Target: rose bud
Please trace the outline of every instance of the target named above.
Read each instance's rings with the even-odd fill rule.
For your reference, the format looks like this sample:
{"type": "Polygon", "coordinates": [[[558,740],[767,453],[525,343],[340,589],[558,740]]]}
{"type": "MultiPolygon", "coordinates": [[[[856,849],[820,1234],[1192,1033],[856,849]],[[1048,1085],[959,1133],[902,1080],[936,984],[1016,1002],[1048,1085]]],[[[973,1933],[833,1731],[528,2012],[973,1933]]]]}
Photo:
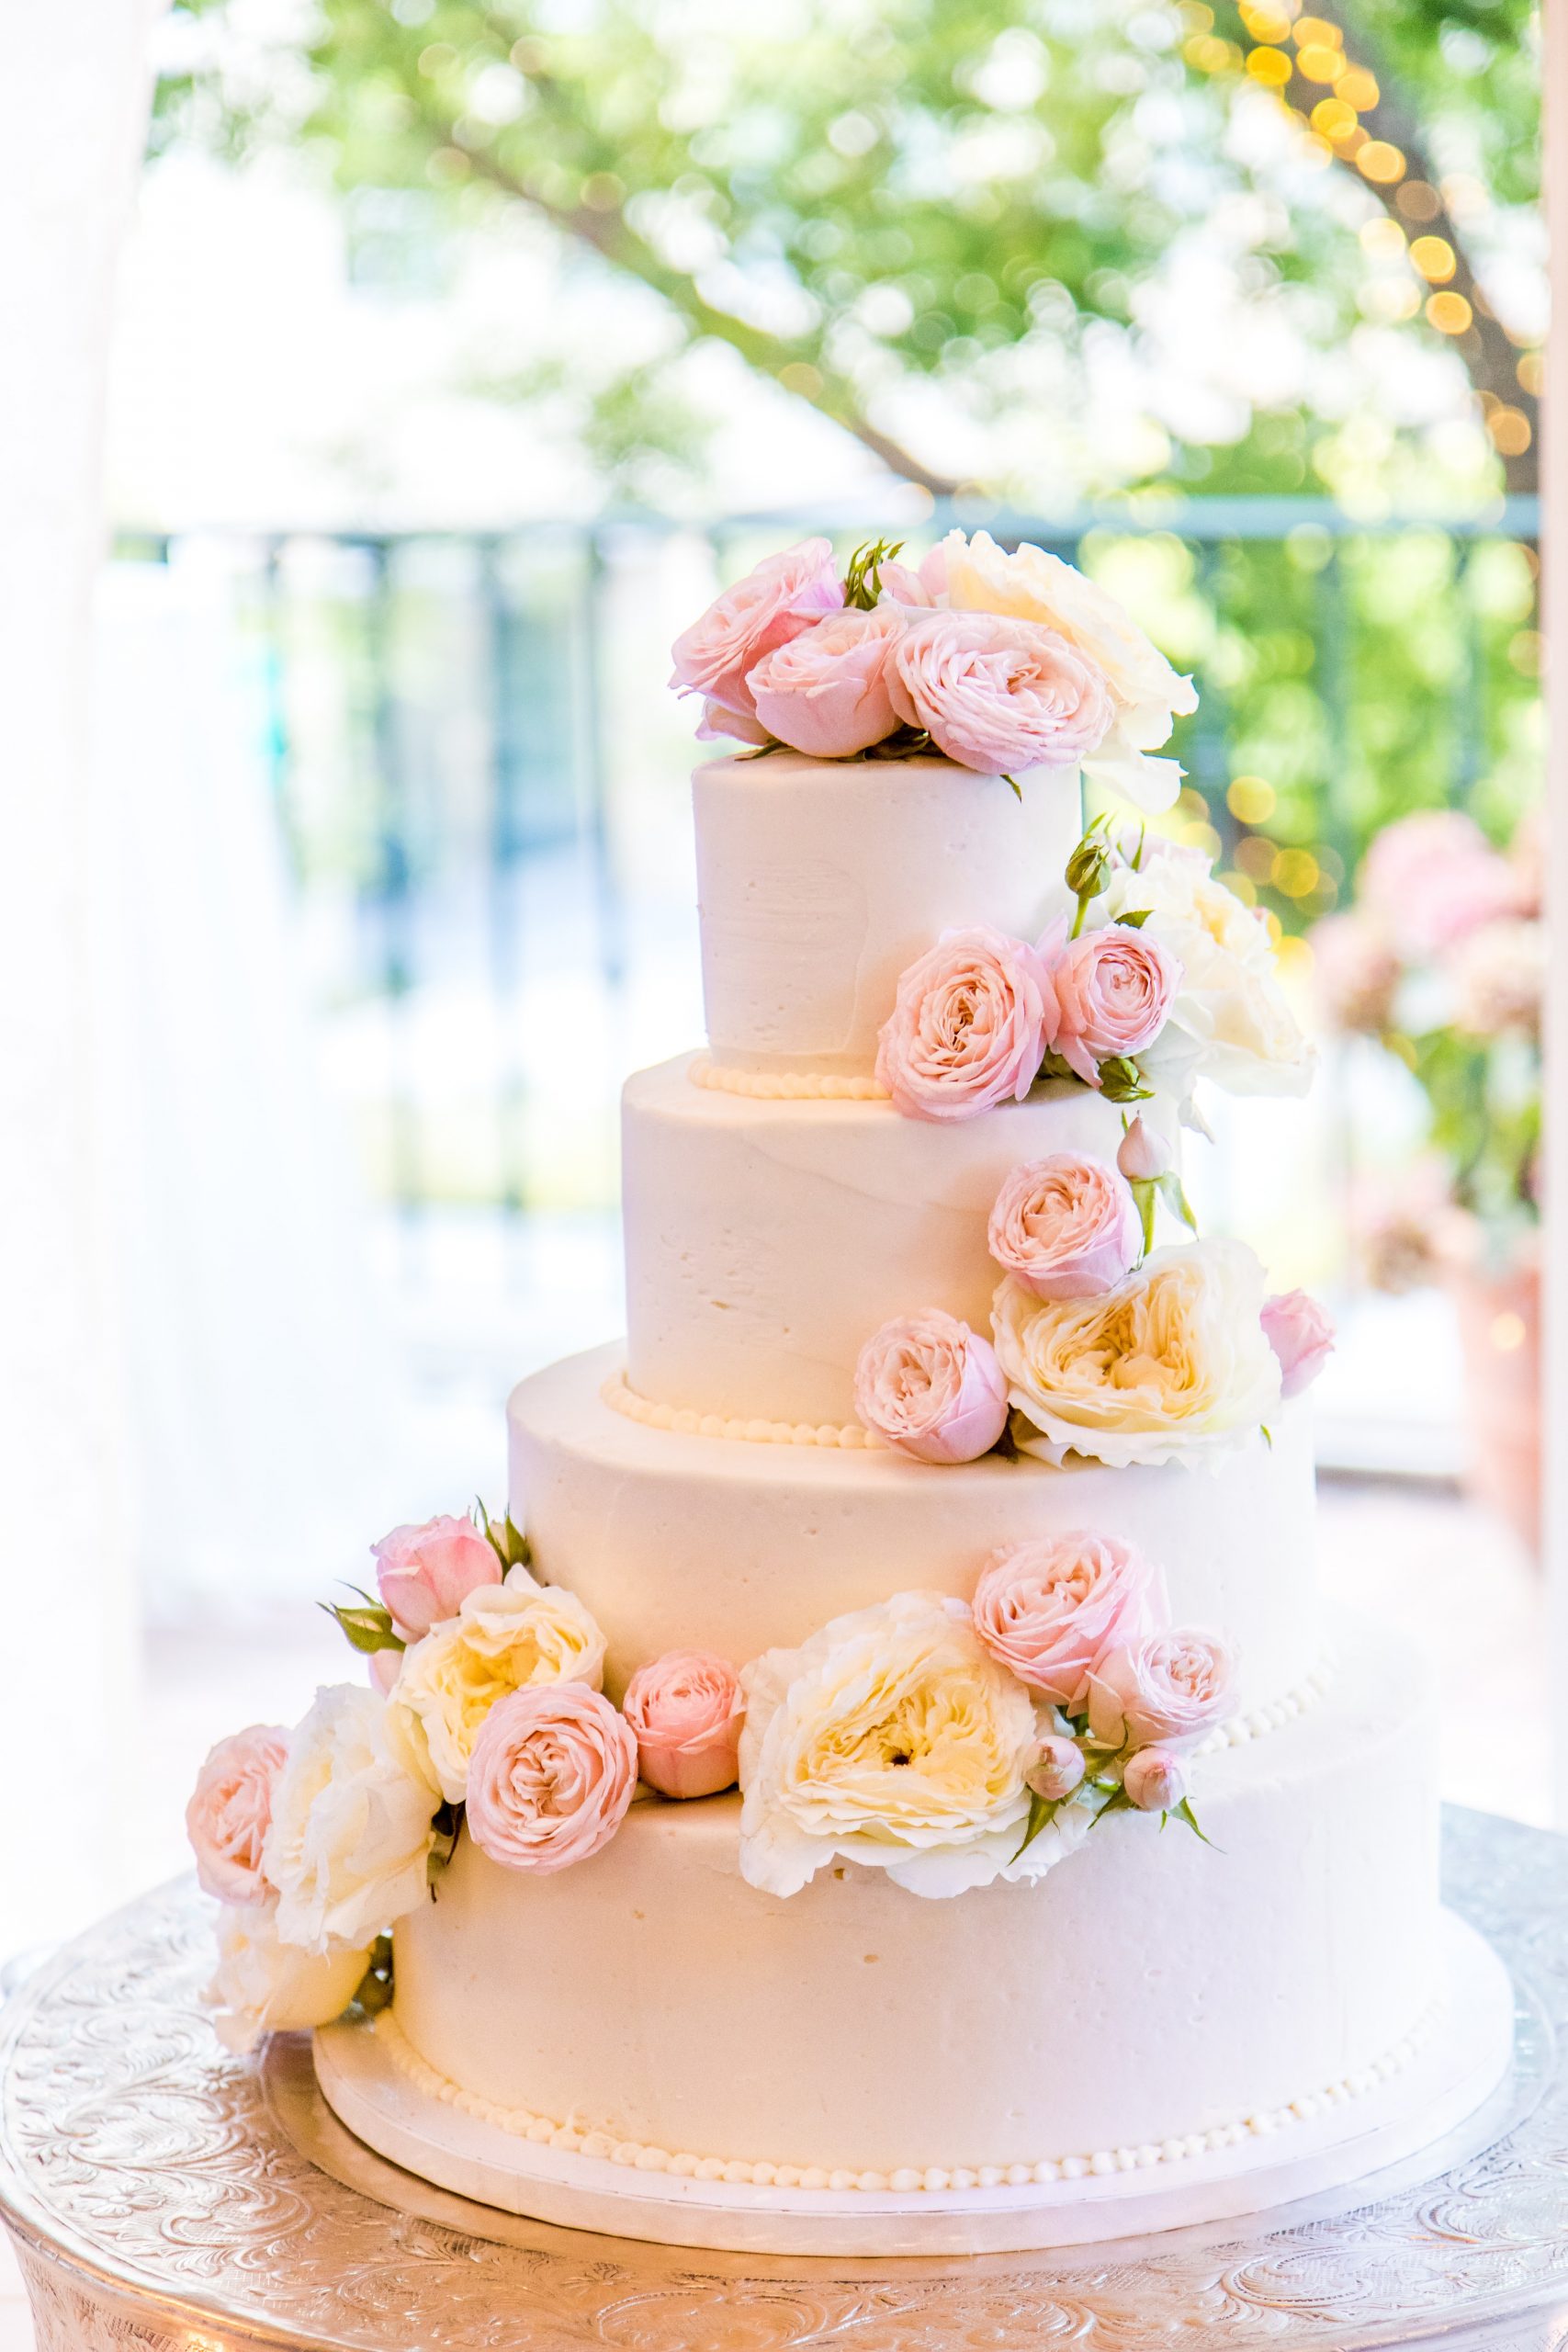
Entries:
{"type": "Polygon", "coordinates": [[[1179,1805],[1187,1792],[1187,1780],[1181,1759],[1170,1750],[1150,1747],[1136,1752],[1126,1763],[1122,1784],[1129,1802],[1139,1810],[1168,1812],[1179,1805]]]}
{"type": "Polygon", "coordinates": [[[1148,1127],[1141,1114],[1136,1114],[1126,1129],[1116,1156],[1117,1168],[1128,1182],[1156,1182],[1170,1170],[1173,1156],[1166,1140],[1148,1127]]]}
{"type": "Polygon", "coordinates": [[[627,1684],[622,1711],[637,1741],[640,1779],[663,1795],[682,1800],[713,1794],[735,1784],[743,1708],[737,1672],[730,1662],[697,1650],[672,1651],[637,1670],[627,1684]]]}
{"type": "Polygon", "coordinates": [[[1026,1784],[1036,1796],[1050,1802],[1060,1802],[1070,1796],[1084,1779],[1085,1764],[1081,1750],[1074,1740],[1059,1736],[1049,1736],[1042,1740],[1035,1759],[1025,1775],[1026,1784]]]}

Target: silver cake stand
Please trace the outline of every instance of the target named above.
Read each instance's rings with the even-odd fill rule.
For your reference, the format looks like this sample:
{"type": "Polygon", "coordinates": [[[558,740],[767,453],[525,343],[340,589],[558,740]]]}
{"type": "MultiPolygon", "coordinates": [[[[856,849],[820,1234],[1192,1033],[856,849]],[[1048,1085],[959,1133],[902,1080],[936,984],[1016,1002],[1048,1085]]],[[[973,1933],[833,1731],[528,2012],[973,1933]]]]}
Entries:
{"type": "Polygon", "coordinates": [[[1176,2233],[1067,2254],[863,2262],[694,2254],[516,2221],[427,2187],[370,2154],[336,2122],[317,2094],[305,2038],[278,2037],[259,2066],[224,2057],[198,2002],[210,1965],[209,1906],[185,1882],[153,1894],[84,1936],[30,1975],[0,2012],[0,2206],[28,2285],[40,2352],[249,2352],[265,2346],[369,2352],[780,2352],[809,2346],[860,2352],[1344,2352],[1400,2344],[1560,2352],[1568,2345],[1568,2070],[1558,2026],[1568,2025],[1568,1840],[1481,1815],[1454,1813],[1448,1821],[1448,1899],[1488,1933],[1512,1969],[1519,1996],[1515,2079],[1464,2131],[1410,2165],[1250,2223],[1176,2233]]]}

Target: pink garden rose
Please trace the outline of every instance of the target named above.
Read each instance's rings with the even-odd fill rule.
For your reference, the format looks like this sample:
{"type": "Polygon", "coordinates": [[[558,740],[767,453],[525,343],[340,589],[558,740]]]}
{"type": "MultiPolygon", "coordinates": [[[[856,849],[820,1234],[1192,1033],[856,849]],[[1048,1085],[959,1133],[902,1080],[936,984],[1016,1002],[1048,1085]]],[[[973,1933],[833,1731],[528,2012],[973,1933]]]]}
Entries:
{"type": "Polygon", "coordinates": [[[205,1892],[230,1905],[253,1905],[265,1900],[272,1892],[261,1868],[263,1847],[271,1819],[273,1789],[288,1755],[288,1734],[280,1727],[256,1725],[229,1736],[213,1747],[202,1766],[186,1813],[186,1834],[196,1859],[198,1882],[205,1892]]]}
{"type": "Polygon", "coordinates": [[[900,977],[893,1012],[881,1030],[875,1075],[902,1115],[934,1120],[970,1118],[1008,1100],[1023,1101],[1038,1073],[1043,1053],[1047,985],[1035,952],[1021,942],[984,926],[948,933],[900,977]]]}
{"type": "Polygon", "coordinates": [[[470,1758],[466,1815],[469,1834],[487,1857],[507,1868],[549,1873],[588,1859],[611,1841],[633,1798],[637,1776],[637,1746],[632,1728],[602,1694],[578,1682],[556,1682],[522,1688],[496,1702],[482,1724],[470,1758]]]}
{"type": "Polygon", "coordinates": [[[1049,1735],[1041,1741],[1034,1760],[1024,1776],[1031,1792],[1048,1802],[1061,1802],[1072,1794],[1084,1779],[1086,1768],[1083,1752],[1076,1741],[1062,1736],[1049,1735]]]}
{"type": "Polygon", "coordinates": [[[956,1318],[936,1308],[894,1320],[883,1327],[862,1349],[855,1374],[855,1403],[860,1420],[896,1450],[922,1462],[947,1464],[974,1461],[990,1450],[1001,1436],[1009,1414],[1006,1384],[991,1344],[956,1318]]]}
{"type": "Polygon", "coordinates": [[[637,1671],[626,1687],[622,1710],[637,1738],[640,1779],[664,1795],[677,1799],[699,1798],[729,1788],[737,1780],[739,1745],[744,1711],[738,1674],[728,1661],[696,1650],[672,1651],[637,1671]]]}
{"type": "Polygon", "coordinates": [[[1299,1394],[1317,1377],[1336,1344],[1334,1326],[1316,1302],[1307,1292],[1299,1289],[1267,1298],[1260,1314],[1264,1331],[1281,1368],[1280,1394],[1286,1400],[1299,1394]]]}
{"type": "Polygon", "coordinates": [[[1100,1086],[1099,1063],[1115,1057],[1134,1057],[1154,1043],[1165,1026],[1181,980],[1183,967],[1168,949],[1139,929],[1113,923],[1068,940],[1065,917],[1039,944],[1047,981],[1045,1041],[1088,1085],[1100,1086]]]}
{"type": "Polygon", "coordinates": [[[1069,1711],[1081,1706],[1090,1676],[1108,1655],[1137,1641],[1164,1621],[1166,1603],[1163,1576],[1139,1551],[1115,1539],[1077,1532],[1021,1544],[995,1555],[983,1572],[971,1606],[976,1630],[986,1649],[1020,1679],[1069,1711]]]}
{"type": "Polygon", "coordinates": [[[1110,1291],[1136,1264],[1141,1254],[1141,1222],[1132,1193],[1118,1171],[1089,1155],[1063,1152],[1013,1169],[998,1193],[988,1222],[987,1243],[992,1257],[1036,1296],[1047,1299],[1082,1299],[1110,1291]]]}
{"type": "Polygon", "coordinates": [[[897,727],[886,673],[889,651],[908,624],[906,615],[895,605],[881,605],[869,612],[850,607],[831,614],[764,657],[749,675],[758,722],[775,738],[807,756],[829,759],[847,757],[886,739],[897,727]]]}
{"type": "Polygon", "coordinates": [[[1124,1769],[1123,1786],[1128,1800],[1138,1810],[1169,1812],[1179,1805],[1186,1796],[1188,1784],[1184,1765],[1179,1754],[1168,1748],[1151,1747],[1142,1748],[1130,1758],[1124,1769]]]}
{"type": "Polygon", "coordinates": [[[1372,841],[1362,865],[1359,887],[1363,902],[1404,956],[1418,959],[1440,953],[1486,922],[1518,910],[1521,879],[1470,818],[1456,810],[1416,812],[1388,826],[1372,841]]]}
{"type": "Polygon", "coordinates": [[[843,593],[829,539],[812,538],[760,563],[748,576],[723,593],[673,644],[671,686],[700,694],[724,710],[750,718],[756,710],[748,674],[771,652],[814,626],[824,614],[842,608],[843,593]]]}
{"type": "Polygon", "coordinates": [[[887,666],[893,709],[905,723],[925,729],[943,754],[966,767],[996,775],[1041,766],[1075,767],[1100,745],[1112,724],[1114,707],[1102,673],[1062,637],[1037,623],[984,613],[939,610],[917,615],[895,645],[887,666]]]}
{"type": "Polygon", "coordinates": [[[1229,1650],[1219,1635],[1184,1628],[1153,1634],[1112,1651],[1095,1665],[1088,1682],[1089,1724],[1093,1739],[1109,1746],[1139,1748],[1159,1745],[1179,1748],[1190,1746],[1224,1716],[1230,1699],[1235,1668],[1229,1650]]]}
{"type": "Polygon", "coordinates": [[[380,1596],[400,1636],[411,1641],[424,1635],[434,1624],[456,1616],[469,1591],[502,1582],[502,1563],[490,1541],[468,1520],[446,1514],[424,1523],[399,1525],[372,1548],[380,1596]]]}

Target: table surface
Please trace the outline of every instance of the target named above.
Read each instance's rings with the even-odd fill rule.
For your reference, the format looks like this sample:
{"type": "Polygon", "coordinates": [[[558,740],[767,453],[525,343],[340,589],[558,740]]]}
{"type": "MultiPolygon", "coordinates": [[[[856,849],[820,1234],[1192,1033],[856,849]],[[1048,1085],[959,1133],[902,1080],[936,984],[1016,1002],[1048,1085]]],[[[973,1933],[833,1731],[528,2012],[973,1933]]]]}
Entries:
{"type": "Polygon", "coordinates": [[[263,2346],[364,2352],[551,2352],[594,2345],[623,2352],[1026,2352],[1069,2344],[1080,2352],[1339,2352],[1417,2344],[1561,2352],[1568,2346],[1568,2069],[1560,2048],[1568,2016],[1568,1840],[1487,1815],[1450,1815],[1446,1855],[1449,1900],[1491,1936],[1511,1965],[1519,1993],[1517,2080],[1481,2120],[1418,2163],[1341,2194],[1246,2222],[1072,2252],[941,2261],[806,2261],[665,2249],[514,2221],[429,2188],[372,2155],[337,2124],[318,2097],[304,2039],[278,2037],[261,2065],[230,2060],[217,2047],[198,1996],[210,1966],[209,1907],[186,1882],[150,1896],[62,1951],[0,2010],[0,2199],[32,2299],[40,2352],[247,2352],[263,2346]]]}

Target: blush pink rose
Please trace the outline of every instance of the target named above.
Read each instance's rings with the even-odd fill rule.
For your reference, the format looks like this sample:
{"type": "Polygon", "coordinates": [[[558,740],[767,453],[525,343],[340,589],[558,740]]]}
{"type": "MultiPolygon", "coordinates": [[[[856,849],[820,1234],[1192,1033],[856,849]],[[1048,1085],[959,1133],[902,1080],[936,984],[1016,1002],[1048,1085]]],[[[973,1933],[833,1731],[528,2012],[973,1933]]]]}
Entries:
{"type": "Polygon", "coordinates": [[[1091,1674],[1106,1656],[1141,1638],[1164,1620],[1166,1603],[1163,1576],[1139,1551],[1112,1538],[1077,1532],[1018,1545],[995,1555],[983,1571],[971,1606],[976,1634],[990,1654],[1020,1679],[1069,1711],[1081,1706],[1091,1674]]]}
{"type": "Polygon", "coordinates": [[[196,1860],[198,1881],[204,1891],[229,1905],[253,1905],[266,1900],[272,1891],[262,1871],[263,1848],[271,1818],[273,1789],[287,1758],[288,1735],[282,1727],[256,1725],[229,1736],[213,1747],[201,1767],[186,1815],[186,1834],[196,1860]]]}
{"type": "Polygon", "coordinates": [[[1319,1375],[1336,1344],[1335,1328],[1314,1298],[1301,1289],[1267,1298],[1260,1314],[1265,1335],[1281,1367],[1280,1394],[1287,1400],[1301,1393],[1319,1375]]]}
{"type": "Polygon", "coordinates": [[[886,673],[890,650],[908,624],[906,616],[894,605],[881,605],[870,611],[848,608],[833,613],[763,658],[749,676],[758,721],[775,738],[807,756],[829,759],[847,757],[886,739],[897,727],[886,673]]]}
{"type": "Polygon", "coordinates": [[[843,593],[829,539],[814,537],[761,562],[747,577],[723,593],[673,644],[671,685],[683,692],[697,692],[727,712],[748,717],[756,713],[748,674],[771,652],[812,627],[824,614],[842,608],[843,593]]]}
{"type": "Polygon", "coordinates": [[[1139,1810],[1168,1812],[1178,1806],[1187,1794],[1188,1781],[1181,1757],[1168,1748],[1152,1747],[1140,1749],[1127,1760],[1123,1776],[1123,1789],[1130,1803],[1139,1810]]]}
{"type": "Polygon", "coordinates": [[[1130,1182],[1156,1182],[1166,1174],[1172,1167],[1172,1153],[1164,1137],[1149,1128],[1140,1113],[1134,1116],[1126,1129],[1117,1153],[1117,1170],[1130,1182]]]}
{"type": "Polygon", "coordinates": [[[991,1256],[1035,1295],[1046,1299],[1083,1299],[1111,1290],[1137,1262],[1141,1254],[1141,1222],[1132,1193],[1118,1171],[1089,1155],[1063,1152],[1015,1168],[1004,1182],[990,1215],[987,1237],[991,1256]]]}
{"type": "Polygon", "coordinates": [[[1088,1680],[1089,1733],[1096,1741],[1112,1747],[1187,1747],[1224,1717],[1230,1701],[1235,1668],[1227,1645],[1216,1634],[1185,1628],[1153,1634],[1114,1650],[1097,1663],[1088,1680]]]}
{"type": "Polygon", "coordinates": [[[603,1695],[580,1683],[558,1682],[519,1689],[495,1703],[481,1726],[471,1755],[466,1804],[468,1830],[483,1853],[506,1868],[546,1873],[585,1860],[611,1841],[633,1798],[637,1776],[637,1743],[630,1726],[603,1695]]]}
{"type": "Polygon", "coordinates": [[[1115,710],[1102,673],[1062,637],[1034,622],[982,613],[939,610],[915,616],[889,656],[888,673],[892,705],[900,720],[925,730],[947,757],[979,773],[1009,774],[1040,765],[1073,768],[1096,750],[1111,729],[1115,710]]]}
{"type": "Polygon", "coordinates": [[[950,1464],[976,1460],[994,1447],[1006,1425],[1009,1408],[1006,1383],[991,1344],[942,1310],[932,1309],[886,1324],[862,1349],[855,1374],[855,1408],[862,1422],[901,1453],[926,1463],[950,1464]]]}
{"type": "Polygon", "coordinates": [[[738,1675],[730,1662],[697,1650],[673,1651],[634,1673],[624,1696],[623,1713],[637,1739],[640,1779],[664,1795],[677,1799],[699,1798],[732,1787],[738,1776],[739,1737],[744,1710],[738,1675]]]}
{"type": "Polygon", "coordinates": [[[728,710],[711,699],[705,702],[702,722],[695,732],[698,741],[715,741],[728,738],[754,746],[764,746],[773,740],[767,729],[751,715],[728,710]]]}
{"type": "Polygon", "coordinates": [[[1048,1802],[1063,1802],[1082,1783],[1086,1770],[1084,1754],[1076,1742],[1065,1736],[1052,1734],[1041,1740],[1032,1763],[1024,1776],[1030,1791],[1048,1802]]]}
{"type": "Polygon", "coordinates": [[[1154,1043],[1166,1024],[1182,977],[1182,965],[1169,951],[1140,930],[1114,923],[1067,940],[1065,917],[1040,944],[1039,955],[1047,980],[1045,1039],[1048,1048],[1059,1054],[1079,1078],[1091,1086],[1100,1086],[1099,1063],[1115,1057],[1132,1057],[1154,1043]]]}
{"type": "Polygon", "coordinates": [[[1520,878],[1469,817],[1457,810],[1416,812],[1386,827],[1371,842],[1362,865],[1359,886],[1362,901],[1401,953],[1416,959],[1438,954],[1488,921],[1517,910],[1521,895],[1520,878]]]}
{"type": "Polygon", "coordinates": [[[372,1548],[380,1595],[400,1636],[411,1641],[423,1636],[435,1623],[456,1616],[469,1591],[502,1582],[502,1566],[491,1542],[468,1520],[446,1514],[423,1523],[399,1525],[372,1548]]]}
{"type": "Polygon", "coordinates": [[[985,926],[948,933],[900,977],[893,1012],[880,1032],[876,1075],[902,1115],[940,1121],[973,1117],[1008,1100],[1023,1101],[1038,1073],[1044,1049],[1046,984],[1040,962],[1028,945],[985,926]]]}

